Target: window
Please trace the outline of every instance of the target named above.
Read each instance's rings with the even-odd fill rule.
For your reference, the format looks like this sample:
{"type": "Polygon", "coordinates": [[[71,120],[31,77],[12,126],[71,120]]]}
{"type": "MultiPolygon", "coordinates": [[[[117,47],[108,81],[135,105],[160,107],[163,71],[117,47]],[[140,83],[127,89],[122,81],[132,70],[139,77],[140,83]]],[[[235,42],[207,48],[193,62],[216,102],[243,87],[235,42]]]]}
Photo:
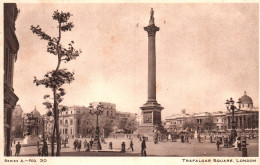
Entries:
{"type": "Polygon", "coordinates": [[[107,110],[107,112],[107,117],[109,114],[107,110]]]}
{"type": "Polygon", "coordinates": [[[74,124],[73,123],[73,120],[71,118],[70,120],[70,125],[74,124]]]}
{"type": "Polygon", "coordinates": [[[60,124],[62,124],[62,120],[60,120],[60,124]]]}
{"type": "Polygon", "coordinates": [[[72,110],[71,113],[72,115],[72,110]]]}
{"type": "Polygon", "coordinates": [[[68,123],[68,121],[66,119],[65,122],[66,126],[68,123]]]}
{"type": "Polygon", "coordinates": [[[71,136],[72,134],[72,128],[71,130],[71,136]]]}

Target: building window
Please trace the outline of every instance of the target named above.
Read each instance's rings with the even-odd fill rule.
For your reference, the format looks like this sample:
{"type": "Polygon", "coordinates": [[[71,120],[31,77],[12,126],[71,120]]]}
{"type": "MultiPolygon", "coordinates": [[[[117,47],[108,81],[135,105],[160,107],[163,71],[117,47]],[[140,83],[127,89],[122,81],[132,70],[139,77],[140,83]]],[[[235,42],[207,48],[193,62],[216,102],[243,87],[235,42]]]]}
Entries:
{"type": "Polygon", "coordinates": [[[68,123],[68,121],[66,119],[65,122],[66,126],[68,123]]]}
{"type": "Polygon", "coordinates": [[[71,118],[70,123],[71,126],[73,124],[73,120],[71,118]]]}
{"type": "Polygon", "coordinates": [[[109,113],[107,110],[107,115],[108,117],[109,113]]]}
{"type": "Polygon", "coordinates": [[[62,120],[60,120],[60,124],[62,124],[62,120]]]}
{"type": "Polygon", "coordinates": [[[71,113],[72,115],[72,110],[71,113]]]}
{"type": "Polygon", "coordinates": [[[71,136],[72,134],[72,128],[71,130],[71,136]]]}

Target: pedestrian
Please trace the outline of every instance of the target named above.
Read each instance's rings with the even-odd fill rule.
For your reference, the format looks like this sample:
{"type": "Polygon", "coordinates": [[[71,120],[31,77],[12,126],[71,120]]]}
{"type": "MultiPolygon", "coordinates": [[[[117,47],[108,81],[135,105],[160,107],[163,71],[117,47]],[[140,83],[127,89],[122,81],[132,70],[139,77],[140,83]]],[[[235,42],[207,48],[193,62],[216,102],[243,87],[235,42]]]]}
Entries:
{"type": "Polygon", "coordinates": [[[241,143],[241,137],[238,137],[238,142],[237,143],[239,151],[241,151],[242,146],[241,143]]]}
{"type": "Polygon", "coordinates": [[[84,149],[86,149],[87,145],[87,141],[86,138],[83,144],[84,144],[84,149]]]}
{"type": "Polygon", "coordinates": [[[38,157],[39,156],[43,155],[42,154],[40,146],[37,146],[38,157]]]}
{"type": "Polygon", "coordinates": [[[171,134],[168,135],[168,139],[167,142],[168,140],[171,141],[171,134]]]}
{"type": "Polygon", "coordinates": [[[121,152],[126,152],[125,147],[125,142],[122,142],[121,147],[121,152]]]}
{"type": "Polygon", "coordinates": [[[90,151],[90,146],[88,142],[87,141],[86,148],[85,152],[90,151]]]}
{"type": "Polygon", "coordinates": [[[181,134],[181,142],[184,143],[184,136],[185,135],[181,134]]]}
{"type": "Polygon", "coordinates": [[[16,151],[15,156],[19,156],[21,147],[20,142],[19,141],[18,144],[16,146],[16,151]]]}
{"type": "Polygon", "coordinates": [[[77,139],[75,139],[73,143],[74,147],[75,152],[77,148],[77,139]]]}
{"type": "Polygon", "coordinates": [[[113,148],[113,147],[112,144],[113,146],[112,142],[109,142],[109,149],[112,150],[113,148]]]}
{"type": "Polygon", "coordinates": [[[37,143],[37,147],[39,147],[40,143],[38,139],[37,143]]]}
{"type": "Polygon", "coordinates": [[[131,138],[130,143],[130,147],[126,150],[132,149],[130,150],[134,151],[133,146],[133,142],[131,138]]]}
{"type": "Polygon", "coordinates": [[[48,146],[46,141],[44,141],[42,149],[42,156],[48,156],[48,146]]]}
{"type": "Polygon", "coordinates": [[[199,133],[198,135],[198,140],[200,144],[201,142],[201,137],[199,133]]]}
{"type": "Polygon", "coordinates": [[[81,149],[81,144],[82,144],[81,140],[79,140],[78,144],[77,148],[78,146],[78,151],[82,150],[81,149]]]}
{"type": "Polygon", "coordinates": [[[217,143],[216,143],[218,151],[219,151],[221,142],[219,141],[221,140],[217,139],[217,143]]]}
{"type": "Polygon", "coordinates": [[[90,147],[92,150],[93,140],[91,137],[90,143],[90,147]]]}
{"type": "Polygon", "coordinates": [[[144,136],[141,144],[141,154],[142,156],[146,156],[146,144],[144,136]]]}

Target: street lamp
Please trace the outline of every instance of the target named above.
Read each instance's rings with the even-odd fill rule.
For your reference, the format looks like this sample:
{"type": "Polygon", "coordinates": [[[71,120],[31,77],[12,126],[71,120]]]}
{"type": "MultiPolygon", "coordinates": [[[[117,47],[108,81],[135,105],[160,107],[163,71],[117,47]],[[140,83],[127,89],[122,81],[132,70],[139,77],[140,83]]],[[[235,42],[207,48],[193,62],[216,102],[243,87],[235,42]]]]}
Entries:
{"type": "Polygon", "coordinates": [[[100,102],[96,107],[95,109],[91,103],[89,107],[90,113],[92,115],[96,115],[97,118],[96,123],[95,135],[94,140],[92,147],[95,150],[100,150],[102,149],[101,146],[99,138],[99,131],[100,133],[98,122],[98,117],[100,114],[101,116],[104,110],[104,108],[102,104],[100,102]]]}
{"type": "Polygon", "coordinates": [[[234,119],[234,111],[236,110],[240,110],[241,106],[241,100],[239,97],[237,104],[238,102],[239,108],[237,108],[234,104],[234,102],[232,98],[231,97],[229,101],[227,98],[225,105],[226,104],[227,109],[228,111],[232,111],[232,115],[231,128],[231,140],[232,144],[234,143],[237,136],[236,127],[236,123],[234,119]]]}

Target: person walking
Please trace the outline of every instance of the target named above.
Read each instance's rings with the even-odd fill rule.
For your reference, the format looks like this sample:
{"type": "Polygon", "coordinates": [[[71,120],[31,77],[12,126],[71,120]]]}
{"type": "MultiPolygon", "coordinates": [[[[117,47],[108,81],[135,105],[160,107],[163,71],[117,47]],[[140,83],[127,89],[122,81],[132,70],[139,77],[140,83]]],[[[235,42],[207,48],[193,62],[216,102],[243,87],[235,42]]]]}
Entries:
{"type": "Polygon", "coordinates": [[[77,145],[77,139],[75,139],[73,143],[74,147],[75,152],[76,151],[78,143],[77,145]]]}
{"type": "Polygon", "coordinates": [[[19,141],[18,144],[16,146],[16,151],[15,156],[19,156],[21,147],[20,142],[19,141]]]}
{"type": "Polygon", "coordinates": [[[142,156],[146,156],[146,142],[144,136],[141,144],[141,154],[142,156]]]}
{"type": "Polygon", "coordinates": [[[81,149],[81,144],[82,144],[81,140],[79,140],[78,144],[77,148],[78,146],[78,151],[82,150],[81,149]]]}
{"type": "Polygon", "coordinates": [[[217,148],[218,152],[219,151],[221,142],[219,141],[221,140],[217,139],[217,144],[216,142],[217,148]]]}
{"type": "Polygon", "coordinates": [[[38,146],[37,147],[38,156],[42,156],[42,153],[41,148],[42,147],[38,146]]]}
{"type": "Polygon", "coordinates": [[[87,147],[87,141],[86,138],[83,144],[84,145],[84,149],[88,148],[87,147]]]}
{"type": "Polygon", "coordinates": [[[90,147],[92,150],[93,140],[91,137],[90,143],[90,147]]]}
{"type": "Polygon", "coordinates": [[[42,156],[48,156],[48,146],[46,141],[44,141],[42,149],[42,156]]]}
{"type": "Polygon", "coordinates": [[[88,142],[87,141],[86,148],[85,152],[90,151],[90,146],[88,142]]]}
{"type": "Polygon", "coordinates": [[[131,138],[130,143],[130,147],[126,150],[132,149],[130,150],[134,151],[133,146],[133,142],[131,138]]]}

